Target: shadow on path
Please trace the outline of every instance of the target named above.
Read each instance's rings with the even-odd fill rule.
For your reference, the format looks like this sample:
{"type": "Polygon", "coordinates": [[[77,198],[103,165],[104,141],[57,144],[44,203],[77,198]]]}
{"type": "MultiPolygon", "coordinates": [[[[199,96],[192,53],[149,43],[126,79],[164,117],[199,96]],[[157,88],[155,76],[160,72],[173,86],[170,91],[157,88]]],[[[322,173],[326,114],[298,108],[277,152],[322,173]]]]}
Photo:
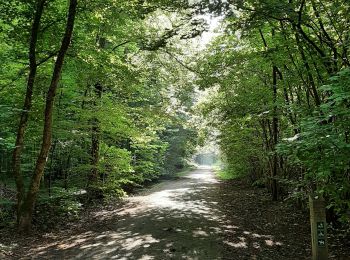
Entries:
{"type": "MultiPolygon", "coordinates": [[[[250,197],[258,203],[264,203],[264,194],[255,195],[251,189],[243,189],[218,182],[209,168],[202,168],[194,171],[179,180],[172,180],[163,182],[136,196],[128,198],[124,206],[114,210],[106,210],[94,213],[93,218],[82,230],[69,233],[58,238],[51,236],[46,243],[28,249],[27,254],[24,258],[47,259],[175,259],[282,259],[307,259],[305,255],[309,253],[303,244],[303,240],[297,242],[298,238],[293,238],[276,231],[274,226],[269,226],[265,223],[273,222],[274,216],[268,216],[268,212],[262,212],[250,205],[245,205],[250,197]],[[280,233],[274,237],[275,232],[280,233]]],[[[308,230],[303,230],[302,237],[308,230]]]]}

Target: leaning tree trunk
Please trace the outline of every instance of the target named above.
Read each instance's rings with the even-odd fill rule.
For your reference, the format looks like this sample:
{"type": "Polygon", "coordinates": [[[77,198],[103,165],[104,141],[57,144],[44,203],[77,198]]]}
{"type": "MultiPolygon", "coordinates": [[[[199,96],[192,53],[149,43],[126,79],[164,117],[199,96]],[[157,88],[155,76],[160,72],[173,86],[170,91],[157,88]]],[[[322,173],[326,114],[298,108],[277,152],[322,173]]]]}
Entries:
{"type": "Polygon", "coordinates": [[[299,51],[306,70],[307,75],[311,89],[308,89],[312,94],[315,103],[318,108],[321,104],[321,99],[318,93],[316,86],[315,81],[311,72],[311,69],[304,51],[299,38],[298,34],[295,34],[296,41],[297,45],[299,51]]]}
{"type": "Polygon", "coordinates": [[[69,10],[65,32],[58,55],[56,60],[51,82],[47,93],[46,102],[44,122],[44,126],[41,149],[38,157],[32,179],[26,196],[18,213],[18,226],[19,230],[25,232],[30,230],[31,228],[32,217],[34,206],[39,189],[40,181],[42,177],[46,163],[51,144],[52,130],[52,122],[54,101],[60,77],[63,65],[65,55],[69,46],[72,36],[77,6],[77,0],[70,0],[69,10]]]}
{"type": "Polygon", "coordinates": [[[23,201],[25,194],[25,190],[23,178],[21,174],[21,154],[23,149],[24,137],[25,132],[32,104],[32,99],[33,91],[37,68],[36,57],[36,47],[41,18],[44,10],[45,0],[38,0],[37,5],[32,26],[31,33],[29,48],[29,73],[27,81],[27,85],[25,99],[22,110],[18,127],[14,151],[13,150],[12,165],[13,175],[16,183],[17,191],[17,210],[19,210],[23,201]]]}

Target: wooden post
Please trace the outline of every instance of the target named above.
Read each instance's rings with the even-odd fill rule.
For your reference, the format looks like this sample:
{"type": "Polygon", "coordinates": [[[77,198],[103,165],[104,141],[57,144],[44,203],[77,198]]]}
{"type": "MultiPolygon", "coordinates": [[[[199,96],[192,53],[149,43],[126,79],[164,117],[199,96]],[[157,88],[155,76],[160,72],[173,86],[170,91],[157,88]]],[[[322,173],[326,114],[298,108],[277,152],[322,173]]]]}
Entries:
{"type": "Polygon", "coordinates": [[[325,201],[323,197],[316,197],[313,195],[309,195],[310,213],[311,232],[312,242],[312,260],[327,260],[328,258],[327,230],[326,221],[325,205],[325,201]]]}

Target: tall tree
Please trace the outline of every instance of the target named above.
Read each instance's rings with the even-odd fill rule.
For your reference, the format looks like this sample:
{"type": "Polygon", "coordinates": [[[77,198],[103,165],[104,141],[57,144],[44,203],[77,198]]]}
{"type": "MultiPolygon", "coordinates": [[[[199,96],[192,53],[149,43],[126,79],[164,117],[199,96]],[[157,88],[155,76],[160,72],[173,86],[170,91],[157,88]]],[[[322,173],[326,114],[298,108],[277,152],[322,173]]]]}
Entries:
{"type": "MultiPolygon", "coordinates": [[[[20,207],[18,213],[18,226],[20,231],[28,231],[31,229],[31,225],[34,207],[40,184],[40,181],[43,175],[47,159],[51,144],[52,132],[53,108],[56,93],[62,70],[64,59],[72,37],[77,7],[77,0],[70,0],[65,33],[62,40],[61,46],[56,59],[51,81],[46,97],[46,101],[43,132],[41,149],[39,154],[29,188],[24,198],[19,203],[20,207]]],[[[19,197],[23,198],[23,195],[19,197]]]]}
{"type": "Polygon", "coordinates": [[[21,174],[21,153],[23,149],[24,138],[26,127],[28,122],[29,114],[31,109],[33,92],[37,68],[36,49],[40,25],[40,21],[42,16],[46,0],[38,0],[36,10],[35,12],[32,26],[31,33],[29,48],[29,72],[26,91],[25,99],[18,127],[14,151],[13,152],[13,175],[15,179],[17,188],[18,214],[21,210],[22,204],[24,200],[25,191],[25,187],[23,178],[21,174]]]}

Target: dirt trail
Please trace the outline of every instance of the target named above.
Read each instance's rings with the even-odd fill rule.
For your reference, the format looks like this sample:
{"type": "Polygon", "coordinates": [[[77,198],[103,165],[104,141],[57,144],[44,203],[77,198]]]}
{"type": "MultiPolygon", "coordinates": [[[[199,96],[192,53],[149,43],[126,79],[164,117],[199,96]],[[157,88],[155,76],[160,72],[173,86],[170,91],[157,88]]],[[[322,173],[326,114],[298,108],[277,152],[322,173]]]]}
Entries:
{"type": "Polygon", "coordinates": [[[96,220],[95,225],[88,227],[86,231],[79,234],[72,234],[57,241],[31,249],[26,257],[38,257],[50,259],[157,259],[222,259],[223,244],[221,235],[223,230],[230,227],[226,227],[223,219],[217,207],[218,202],[210,200],[203,191],[213,190],[218,183],[210,169],[201,168],[192,172],[178,180],[172,180],[161,182],[145,192],[141,192],[138,196],[130,197],[122,208],[97,212],[93,216],[96,220]]]}
{"type": "Polygon", "coordinates": [[[48,235],[46,241],[32,244],[24,249],[26,253],[21,256],[25,259],[130,259],[196,259],[200,260],[229,259],[307,259],[309,255],[308,242],[308,230],[301,227],[306,219],[296,216],[291,220],[283,216],[287,214],[280,208],[280,204],[272,205],[271,212],[267,210],[271,205],[271,201],[261,192],[247,188],[221,183],[215,179],[212,171],[207,168],[201,168],[193,171],[180,179],[161,182],[148,190],[136,196],[128,198],[125,204],[120,208],[95,212],[86,223],[79,230],[69,231],[65,234],[48,235]],[[287,220],[291,224],[283,224],[287,220]],[[282,221],[279,225],[277,219],[282,221]]]}

